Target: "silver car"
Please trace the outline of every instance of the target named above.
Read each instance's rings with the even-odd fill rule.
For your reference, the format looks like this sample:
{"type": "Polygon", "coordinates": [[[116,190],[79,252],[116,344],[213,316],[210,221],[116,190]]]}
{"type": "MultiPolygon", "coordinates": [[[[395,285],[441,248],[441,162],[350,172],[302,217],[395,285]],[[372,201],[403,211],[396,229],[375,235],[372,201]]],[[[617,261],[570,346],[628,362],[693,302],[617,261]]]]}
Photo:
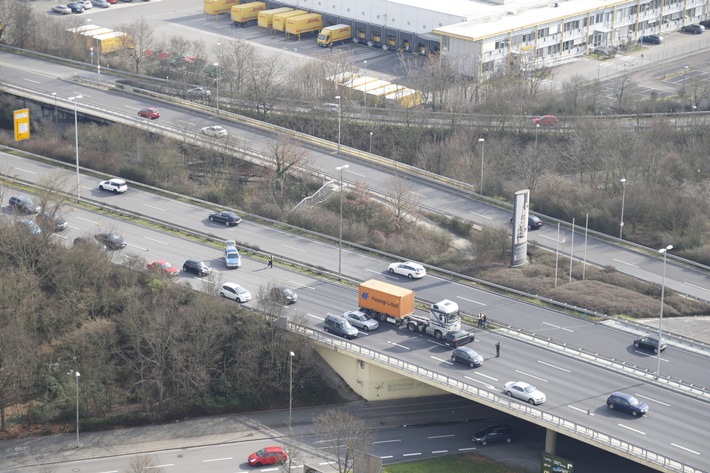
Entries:
{"type": "Polygon", "coordinates": [[[527,402],[534,405],[538,405],[543,403],[547,400],[545,394],[540,391],[535,387],[525,382],[519,381],[517,382],[511,381],[505,384],[504,391],[507,395],[527,402]]]}
{"type": "Polygon", "coordinates": [[[379,324],[376,320],[368,318],[364,312],[360,311],[348,311],[343,314],[343,317],[350,322],[350,324],[358,328],[368,331],[374,330],[378,328],[379,324]]]}

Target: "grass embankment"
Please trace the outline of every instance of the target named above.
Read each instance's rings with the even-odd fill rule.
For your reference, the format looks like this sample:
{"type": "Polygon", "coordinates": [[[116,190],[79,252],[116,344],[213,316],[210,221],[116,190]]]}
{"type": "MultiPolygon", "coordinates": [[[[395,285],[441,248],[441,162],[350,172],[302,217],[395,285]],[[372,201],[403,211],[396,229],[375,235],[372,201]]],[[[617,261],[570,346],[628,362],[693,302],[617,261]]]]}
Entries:
{"type": "Polygon", "coordinates": [[[447,456],[412,462],[389,465],[383,467],[382,473],[449,473],[453,472],[462,473],[472,472],[481,473],[520,473],[520,470],[513,469],[502,464],[485,457],[478,455],[468,454],[470,455],[463,455],[447,456]]]}

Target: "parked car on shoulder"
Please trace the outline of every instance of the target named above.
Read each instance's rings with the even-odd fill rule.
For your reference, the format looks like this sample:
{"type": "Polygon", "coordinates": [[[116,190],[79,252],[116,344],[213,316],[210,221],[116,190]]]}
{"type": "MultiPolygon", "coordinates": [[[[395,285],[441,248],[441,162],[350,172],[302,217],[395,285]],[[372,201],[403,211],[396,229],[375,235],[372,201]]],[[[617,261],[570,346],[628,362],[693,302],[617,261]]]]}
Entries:
{"type": "Polygon", "coordinates": [[[369,318],[364,312],[357,310],[352,311],[348,311],[343,314],[343,316],[349,323],[355,327],[368,331],[374,330],[379,327],[379,323],[374,319],[369,318]]]}
{"type": "Polygon", "coordinates": [[[297,302],[298,298],[297,294],[291,289],[285,286],[274,286],[270,291],[270,297],[276,302],[282,305],[288,305],[297,302]]]}
{"type": "Polygon", "coordinates": [[[52,12],[57,13],[62,15],[71,14],[72,12],[71,8],[65,5],[56,5],[51,8],[52,12]]]}
{"type": "Polygon", "coordinates": [[[472,333],[464,330],[448,331],[442,338],[442,342],[447,346],[455,348],[473,342],[475,339],[475,335],[472,333]]]}
{"type": "Polygon", "coordinates": [[[663,41],[663,37],[660,35],[656,34],[653,34],[649,35],[644,35],[640,36],[639,41],[639,42],[643,43],[652,44],[661,44],[663,41]]]}
{"type": "Polygon", "coordinates": [[[156,119],[160,117],[160,112],[155,108],[149,107],[151,108],[146,108],[141,110],[138,112],[138,116],[143,118],[156,119]]]}
{"type": "Polygon", "coordinates": [[[704,32],[705,28],[705,27],[699,24],[689,24],[691,25],[686,25],[681,28],[681,31],[684,32],[692,34],[700,34],[704,32]]]}
{"type": "Polygon", "coordinates": [[[559,124],[559,118],[553,115],[544,115],[539,117],[533,118],[532,121],[533,125],[540,126],[554,126],[559,124]]]}
{"type": "Polygon", "coordinates": [[[106,246],[107,249],[112,250],[119,250],[124,248],[128,245],[124,238],[117,234],[112,232],[108,232],[104,233],[96,234],[94,237],[98,242],[106,246]]]}
{"type": "Polygon", "coordinates": [[[211,213],[208,218],[210,222],[221,223],[227,226],[235,226],[241,224],[241,219],[236,213],[229,211],[220,211],[211,213]]]}
{"type": "Polygon", "coordinates": [[[283,464],[288,461],[288,456],[282,447],[274,446],[270,447],[266,447],[248,456],[248,465],[255,467],[259,467],[267,465],[279,464],[283,464]]]}
{"type": "Polygon", "coordinates": [[[241,303],[250,301],[252,297],[249,291],[243,287],[236,283],[230,282],[224,282],[220,288],[219,293],[221,297],[229,299],[234,300],[241,303]]]}
{"type": "Polygon", "coordinates": [[[421,264],[409,261],[408,262],[396,263],[389,264],[388,271],[391,274],[396,274],[408,277],[410,279],[418,279],[424,277],[426,274],[426,270],[421,264]]]}
{"type": "Polygon", "coordinates": [[[547,400],[545,394],[540,391],[535,387],[526,382],[518,381],[509,381],[504,386],[504,391],[507,395],[524,401],[535,406],[543,403],[547,400]]]}
{"type": "Polygon", "coordinates": [[[621,392],[614,392],[607,398],[607,405],[610,410],[618,410],[624,412],[629,413],[635,417],[646,415],[649,410],[649,406],[631,395],[621,392]]]}
{"type": "Polygon", "coordinates": [[[217,125],[212,126],[204,127],[200,130],[203,135],[218,138],[222,138],[228,136],[228,132],[224,127],[217,125]]]}
{"type": "Polygon", "coordinates": [[[155,273],[175,277],[180,273],[179,269],[168,262],[163,260],[158,260],[151,262],[147,263],[147,267],[148,271],[155,273]]]}
{"type": "Polygon", "coordinates": [[[496,443],[503,442],[510,443],[512,440],[512,428],[508,425],[501,424],[499,425],[494,425],[488,426],[473,434],[472,441],[476,444],[484,446],[491,443],[496,443]]]}
{"type": "Polygon", "coordinates": [[[351,325],[349,321],[342,317],[336,315],[328,314],[324,320],[324,331],[348,339],[355,339],[358,335],[358,330],[351,325]]]}
{"type": "MultiPolygon", "coordinates": [[[[634,342],[634,347],[638,349],[642,349],[651,351],[658,354],[659,348],[658,338],[649,336],[638,337],[634,342]]],[[[660,352],[664,351],[667,347],[667,343],[665,339],[661,339],[660,352]]]]}
{"type": "Polygon", "coordinates": [[[183,265],[183,271],[193,273],[200,277],[206,276],[211,274],[212,270],[207,264],[202,261],[198,259],[191,258],[185,261],[183,265]]]}
{"type": "Polygon", "coordinates": [[[30,214],[36,214],[42,211],[42,207],[34,203],[29,197],[23,196],[11,196],[9,200],[9,206],[13,209],[21,213],[30,214]]]}
{"type": "Polygon", "coordinates": [[[470,348],[466,347],[460,347],[453,350],[451,357],[451,362],[457,362],[469,365],[472,368],[481,366],[484,360],[482,356],[470,348]]]}
{"type": "Polygon", "coordinates": [[[233,240],[228,240],[225,242],[224,259],[226,268],[239,268],[242,264],[241,260],[241,256],[236,246],[236,242],[233,240]]]}
{"type": "Polygon", "coordinates": [[[50,214],[45,212],[37,215],[35,219],[38,224],[43,228],[48,230],[54,232],[64,231],[68,226],[68,222],[63,218],[59,215],[55,214],[50,214]]]}
{"type": "Polygon", "coordinates": [[[128,189],[126,181],[122,179],[115,178],[109,180],[101,181],[99,184],[99,189],[101,190],[110,191],[116,193],[122,193],[127,191],[128,189]]]}

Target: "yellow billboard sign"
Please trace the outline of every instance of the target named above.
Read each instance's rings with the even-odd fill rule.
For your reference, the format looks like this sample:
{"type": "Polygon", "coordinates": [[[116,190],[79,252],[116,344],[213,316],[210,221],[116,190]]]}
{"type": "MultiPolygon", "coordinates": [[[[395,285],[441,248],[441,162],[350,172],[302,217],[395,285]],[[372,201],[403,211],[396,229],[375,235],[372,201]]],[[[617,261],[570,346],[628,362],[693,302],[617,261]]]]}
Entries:
{"type": "Polygon", "coordinates": [[[24,140],[30,138],[30,114],[29,109],[14,110],[14,124],[15,140],[18,141],[24,140]]]}

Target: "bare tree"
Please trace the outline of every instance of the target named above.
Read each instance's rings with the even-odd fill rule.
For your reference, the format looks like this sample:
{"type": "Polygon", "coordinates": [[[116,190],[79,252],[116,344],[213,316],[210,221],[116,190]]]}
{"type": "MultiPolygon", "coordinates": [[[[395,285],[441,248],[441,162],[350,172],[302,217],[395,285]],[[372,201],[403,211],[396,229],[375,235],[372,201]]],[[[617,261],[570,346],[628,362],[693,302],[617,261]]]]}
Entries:
{"type": "Polygon", "coordinates": [[[327,410],[313,420],[317,435],[328,443],[328,448],[336,455],[336,466],[339,473],[359,471],[355,469],[364,453],[370,448],[374,435],[374,431],[365,421],[346,412],[341,408],[327,410]]]}
{"type": "Polygon", "coordinates": [[[392,213],[392,219],[396,228],[401,228],[405,221],[418,221],[418,212],[420,205],[420,198],[416,195],[410,192],[407,181],[399,177],[395,177],[387,180],[386,187],[390,190],[385,197],[385,200],[392,213]]]}
{"type": "Polygon", "coordinates": [[[164,473],[163,468],[156,465],[151,457],[147,455],[141,455],[130,458],[128,467],[124,471],[124,473],[145,473],[149,471],[152,473],[164,473]]]}
{"type": "Polygon", "coordinates": [[[125,54],[132,60],[135,66],[135,74],[141,74],[141,64],[145,57],[145,52],[152,46],[153,38],[153,30],[145,19],[142,17],[132,23],[121,26],[119,30],[127,34],[119,38],[125,54]]]}
{"type": "Polygon", "coordinates": [[[308,162],[308,152],[299,146],[296,142],[286,135],[281,135],[278,139],[271,142],[268,147],[267,155],[271,160],[267,165],[268,183],[270,192],[275,203],[279,204],[283,203],[284,193],[284,186],[288,176],[294,172],[307,166],[308,162]]]}
{"type": "Polygon", "coordinates": [[[252,104],[255,109],[256,113],[263,116],[267,115],[286,93],[290,79],[289,74],[291,73],[285,68],[286,61],[276,55],[272,55],[267,57],[257,57],[247,64],[247,78],[245,95],[252,104]]]}

